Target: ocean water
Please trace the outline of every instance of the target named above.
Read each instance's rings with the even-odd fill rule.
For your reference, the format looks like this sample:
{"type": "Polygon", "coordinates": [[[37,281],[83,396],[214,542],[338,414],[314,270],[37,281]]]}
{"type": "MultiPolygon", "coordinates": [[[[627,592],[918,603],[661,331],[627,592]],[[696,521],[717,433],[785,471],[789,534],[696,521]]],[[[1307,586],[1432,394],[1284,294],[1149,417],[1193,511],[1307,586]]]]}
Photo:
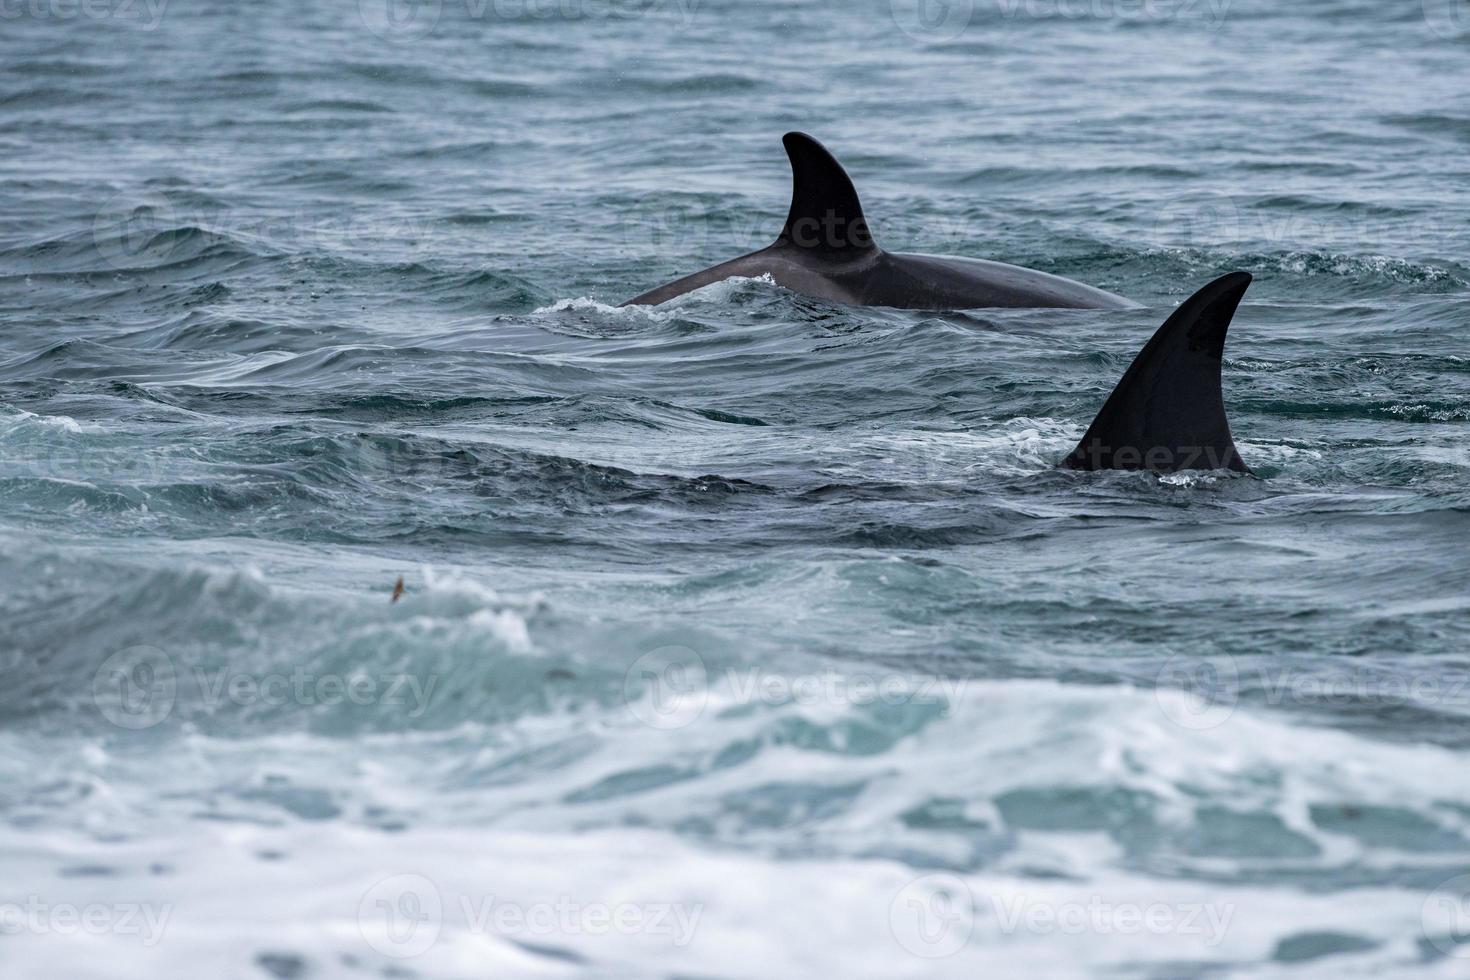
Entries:
{"type": "Polygon", "coordinates": [[[10,978],[966,977],[1464,977],[1470,970],[1470,151],[1470,8],[1463,2],[1200,0],[849,0],[257,0],[18,0],[0,6],[0,973],[10,978]],[[997,258],[1069,276],[1137,299],[1141,310],[920,313],[829,306],[759,281],[728,281],[651,311],[614,308],[648,287],[769,242],[790,192],[780,134],[794,128],[823,139],[851,171],[879,241],[892,248],[997,258]],[[1224,395],[1251,477],[1056,471],[1134,354],[1176,303],[1213,277],[1239,268],[1255,275],[1225,350],[1224,395]]]}

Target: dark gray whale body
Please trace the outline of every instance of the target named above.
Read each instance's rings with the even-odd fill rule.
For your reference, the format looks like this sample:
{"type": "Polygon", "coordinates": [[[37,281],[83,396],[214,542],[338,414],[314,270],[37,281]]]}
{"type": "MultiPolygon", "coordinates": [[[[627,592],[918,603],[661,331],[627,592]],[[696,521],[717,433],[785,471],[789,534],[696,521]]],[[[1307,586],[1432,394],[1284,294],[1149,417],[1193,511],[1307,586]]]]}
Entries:
{"type": "MultiPolygon", "coordinates": [[[[777,284],[797,292],[843,304],[925,310],[1013,307],[1095,309],[1118,309],[1138,306],[1122,297],[1057,276],[1001,263],[952,257],[888,253],[872,242],[855,189],[839,164],[818,142],[801,133],[789,133],[783,138],[793,169],[794,186],[790,213],[777,241],[771,246],[664,285],[622,305],[654,305],[731,277],[770,276],[777,284]]],[[[1223,469],[1249,473],[1235,446],[1223,403],[1221,372],[1226,332],[1252,277],[1238,271],[1209,283],[1180,305],[1162,324],[1132,363],[1077,446],[1058,466],[1075,470],[1144,470],[1158,472],[1223,469]]]]}
{"type": "Polygon", "coordinates": [[[793,170],[793,195],[787,222],[773,245],[648,291],[622,305],[655,305],[726,278],[770,276],[778,285],[810,296],[842,304],[921,310],[950,310],[984,308],[1122,309],[1137,306],[1123,297],[1058,276],[1003,263],[967,258],[886,252],[872,241],[855,188],[841,166],[817,140],[795,131],[782,138],[793,170]]]}

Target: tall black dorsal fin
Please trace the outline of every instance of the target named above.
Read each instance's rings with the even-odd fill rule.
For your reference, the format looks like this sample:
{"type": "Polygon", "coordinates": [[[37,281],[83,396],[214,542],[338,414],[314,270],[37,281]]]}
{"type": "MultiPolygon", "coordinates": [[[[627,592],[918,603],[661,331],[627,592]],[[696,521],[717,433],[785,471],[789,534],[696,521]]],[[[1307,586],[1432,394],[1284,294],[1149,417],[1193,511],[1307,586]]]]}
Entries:
{"type": "Polygon", "coordinates": [[[793,170],[793,192],[789,215],[776,244],[810,249],[817,254],[829,254],[835,258],[844,258],[875,249],[857,193],[844,169],[823,145],[805,133],[791,132],[782,137],[793,170]]]}
{"type": "Polygon", "coordinates": [[[1252,277],[1240,271],[1217,279],[1190,297],[1166,320],[1130,366],[1077,447],[1060,465],[1074,469],[1144,469],[1165,472],[1193,469],[1228,469],[1249,473],[1235,446],[1222,400],[1221,367],[1227,329],[1252,277]]]}

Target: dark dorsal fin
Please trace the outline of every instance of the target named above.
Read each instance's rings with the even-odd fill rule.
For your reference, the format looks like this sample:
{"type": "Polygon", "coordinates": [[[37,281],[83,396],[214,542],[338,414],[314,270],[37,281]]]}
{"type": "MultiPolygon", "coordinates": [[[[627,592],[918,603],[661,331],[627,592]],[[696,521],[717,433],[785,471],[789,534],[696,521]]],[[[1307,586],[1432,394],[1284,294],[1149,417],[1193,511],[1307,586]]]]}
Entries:
{"type": "Polygon", "coordinates": [[[1130,366],[1077,447],[1060,465],[1075,469],[1143,469],[1167,472],[1191,469],[1229,469],[1249,473],[1235,447],[1225,412],[1221,388],[1221,365],[1227,329],[1252,277],[1239,271],[1217,279],[1190,297],[1166,320],[1130,366]]]}
{"type": "Polygon", "coordinates": [[[776,244],[809,249],[815,254],[837,258],[852,257],[876,248],[869,232],[855,188],[843,168],[822,144],[804,133],[792,132],[782,137],[793,170],[793,192],[789,215],[776,244]]]}

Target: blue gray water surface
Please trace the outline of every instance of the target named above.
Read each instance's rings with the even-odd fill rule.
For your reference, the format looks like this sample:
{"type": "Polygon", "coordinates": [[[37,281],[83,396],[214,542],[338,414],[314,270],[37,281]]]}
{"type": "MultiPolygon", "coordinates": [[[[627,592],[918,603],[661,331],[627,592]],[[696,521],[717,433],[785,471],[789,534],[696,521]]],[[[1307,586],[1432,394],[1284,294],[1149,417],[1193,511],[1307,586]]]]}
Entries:
{"type": "Polygon", "coordinates": [[[1470,873],[1470,195],[1470,12],[1463,3],[1312,2],[613,2],[26,0],[0,12],[0,785],[3,975],[140,977],[1464,976],[1470,873]],[[614,308],[648,287],[769,242],[789,200],[781,133],[797,128],[824,140],[852,173],[879,241],[891,248],[996,258],[1072,277],[1138,300],[1142,310],[919,313],[830,306],[758,281],[730,281],[650,311],[614,308]],[[1176,303],[1213,277],[1240,268],[1256,276],[1225,350],[1224,395],[1251,478],[1056,471],[1134,354],[1176,303]],[[65,928],[64,907],[95,911],[96,929],[65,928]]]}

